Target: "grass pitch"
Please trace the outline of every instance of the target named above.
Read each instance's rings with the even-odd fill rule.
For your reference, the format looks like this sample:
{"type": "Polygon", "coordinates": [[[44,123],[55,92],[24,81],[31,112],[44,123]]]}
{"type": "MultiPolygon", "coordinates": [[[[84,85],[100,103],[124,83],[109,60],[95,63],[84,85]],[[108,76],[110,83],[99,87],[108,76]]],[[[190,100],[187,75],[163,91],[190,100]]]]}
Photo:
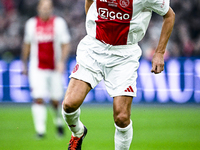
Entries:
{"type": "MultiPolygon", "coordinates": [[[[134,135],[130,150],[200,150],[200,109],[199,105],[150,105],[143,104],[141,105],[133,105],[131,118],[133,122],[134,135]]],[[[46,138],[42,140],[38,140],[35,135],[32,119],[30,105],[8,104],[0,104],[0,150],[67,150],[67,146],[71,135],[66,125],[66,135],[64,138],[60,139],[56,137],[56,130],[53,124],[50,108],[48,108],[47,133],[46,138]]],[[[88,134],[84,140],[82,150],[114,150],[114,126],[112,114],[112,105],[103,105],[99,104],[95,105],[84,104],[82,107],[81,120],[88,129],[88,134]]]]}

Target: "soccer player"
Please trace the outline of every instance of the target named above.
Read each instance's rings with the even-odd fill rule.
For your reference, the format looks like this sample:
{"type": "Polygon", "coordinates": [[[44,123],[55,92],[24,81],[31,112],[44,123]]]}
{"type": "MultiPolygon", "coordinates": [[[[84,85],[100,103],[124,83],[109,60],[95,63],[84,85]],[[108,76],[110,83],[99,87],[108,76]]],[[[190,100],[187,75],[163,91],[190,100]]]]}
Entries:
{"type": "Polygon", "coordinates": [[[133,134],[132,121],[130,120],[131,110],[132,98],[136,96],[137,91],[136,86],[137,71],[139,64],[139,59],[141,55],[141,50],[138,44],[145,34],[153,11],[162,16],[163,16],[163,23],[159,43],[152,59],[152,68],[151,72],[156,74],[161,73],[164,69],[164,59],[163,57],[167,43],[173,29],[175,18],[175,14],[169,4],[169,0],[90,0],[85,0],[86,22],[86,28],[87,34],[80,42],[77,48],[77,63],[71,75],[71,79],[63,102],[63,117],[72,133],[71,139],[67,150],[81,150],[82,139],[87,135],[87,129],[80,120],[80,107],[89,91],[94,88],[103,78],[107,89],[110,96],[113,97],[113,113],[115,125],[115,150],[128,150],[132,141],[133,134]]]}
{"type": "Polygon", "coordinates": [[[64,89],[63,84],[62,75],[65,69],[66,60],[68,56],[70,49],[70,36],[67,24],[62,17],[54,16],[52,13],[53,9],[53,5],[52,0],[40,0],[37,8],[38,12],[38,16],[30,18],[26,23],[25,28],[24,42],[22,51],[23,73],[26,74],[28,73],[29,77],[31,92],[34,102],[32,105],[32,112],[34,123],[35,129],[39,137],[43,137],[46,132],[46,124],[47,112],[44,99],[49,98],[53,107],[55,114],[54,122],[56,126],[59,135],[63,135],[64,131],[64,122],[62,118],[61,109],[61,105],[60,103],[64,96],[64,89]],[[29,72],[28,71],[28,59],[30,55],[29,72]]]}

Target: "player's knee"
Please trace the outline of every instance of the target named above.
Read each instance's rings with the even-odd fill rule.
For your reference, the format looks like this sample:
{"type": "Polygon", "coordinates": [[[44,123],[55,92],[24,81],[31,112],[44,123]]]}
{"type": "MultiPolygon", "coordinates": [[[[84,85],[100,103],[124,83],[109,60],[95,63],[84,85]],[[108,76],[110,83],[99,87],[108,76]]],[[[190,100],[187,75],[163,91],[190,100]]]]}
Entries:
{"type": "Polygon", "coordinates": [[[120,113],[116,115],[114,115],[114,120],[116,125],[122,128],[123,128],[129,125],[130,121],[130,115],[126,113],[120,113]]]}
{"type": "Polygon", "coordinates": [[[79,108],[78,107],[75,103],[65,100],[63,102],[63,108],[65,112],[70,113],[75,111],[79,108]]]}
{"type": "Polygon", "coordinates": [[[59,105],[59,101],[53,100],[51,100],[51,103],[54,109],[58,109],[59,105]]]}
{"type": "Polygon", "coordinates": [[[36,98],[38,99],[34,99],[34,103],[40,104],[44,104],[44,100],[41,98],[36,98]]]}

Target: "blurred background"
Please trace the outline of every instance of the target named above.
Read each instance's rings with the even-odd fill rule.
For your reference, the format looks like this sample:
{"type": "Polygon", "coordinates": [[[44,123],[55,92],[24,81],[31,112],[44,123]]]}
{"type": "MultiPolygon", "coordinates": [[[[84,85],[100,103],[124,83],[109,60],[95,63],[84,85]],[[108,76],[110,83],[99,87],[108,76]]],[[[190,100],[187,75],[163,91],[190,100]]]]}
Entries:
{"type": "MultiPolygon", "coordinates": [[[[174,29],[170,38],[165,55],[165,69],[161,74],[155,75],[150,72],[151,68],[151,59],[158,42],[163,18],[154,13],[145,37],[139,44],[143,52],[140,62],[140,66],[138,70],[137,89],[138,87],[137,97],[133,99],[133,106],[131,118],[133,120],[134,132],[134,136],[132,145],[130,149],[139,150],[196,150],[200,149],[200,111],[199,107],[200,99],[200,0],[171,0],[171,6],[176,14],[176,19],[174,29]]],[[[5,150],[47,150],[66,149],[71,135],[66,129],[66,138],[60,140],[55,140],[55,131],[51,117],[52,112],[48,111],[48,124],[47,128],[48,132],[47,138],[41,141],[36,140],[32,121],[30,105],[32,101],[27,76],[21,74],[22,68],[20,57],[21,53],[25,22],[31,17],[36,16],[36,10],[37,0],[0,0],[0,149],[5,150]]],[[[89,130],[89,132],[83,145],[83,149],[92,150],[114,149],[114,124],[112,118],[112,99],[106,92],[104,83],[102,82],[88,94],[82,107],[82,120],[89,130]]],[[[64,76],[65,90],[69,81],[69,76],[75,65],[76,48],[78,43],[86,35],[85,26],[85,15],[84,6],[85,0],[53,0],[55,8],[55,14],[63,17],[67,21],[72,39],[70,56],[66,64],[67,68],[64,76]]]]}
{"type": "MultiPolygon", "coordinates": [[[[171,5],[176,14],[176,20],[174,30],[170,39],[167,50],[166,58],[171,57],[196,57],[200,56],[200,18],[200,4],[199,0],[185,0],[184,3],[180,0],[172,0],[171,5]]],[[[0,50],[1,58],[7,57],[8,54],[12,58],[19,58],[21,50],[21,46],[23,38],[24,27],[25,21],[29,20],[27,19],[36,15],[36,10],[37,0],[1,0],[0,3],[0,50]]],[[[85,19],[84,4],[84,0],[54,0],[55,14],[62,16],[67,22],[69,26],[72,37],[72,48],[71,55],[74,56],[76,52],[76,47],[79,41],[83,38],[86,33],[85,28],[85,19]]],[[[142,42],[140,44],[143,49],[143,58],[151,59],[152,52],[157,44],[161,26],[162,22],[162,17],[154,14],[150,24],[150,26],[146,35],[142,42]]]]}
{"type": "MultiPolygon", "coordinates": [[[[134,99],[134,102],[153,102],[155,101],[164,103],[169,102],[182,103],[191,102],[200,103],[200,24],[200,0],[185,0],[184,3],[180,0],[171,0],[171,6],[176,14],[176,19],[174,29],[170,38],[165,55],[165,71],[159,75],[154,75],[150,73],[151,63],[151,59],[159,39],[160,32],[162,24],[162,17],[154,13],[146,34],[143,40],[139,43],[143,51],[142,57],[140,61],[140,67],[138,71],[138,97],[134,99]]],[[[1,0],[0,3],[0,102],[5,102],[9,101],[18,102],[30,102],[31,100],[29,93],[28,82],[27,77],[21,75],[21,62],[19,61],[21,53],[25,22],[31,17],[37,15],[36,10],[37,0],[1,0]],[[17,93],[18,98],[15,97],[17,93]]],[[[70,57],[66,65],[68,66],[65,75],[65,89],[69,81],[68,77],[75,64],[76,47],[78,43],[86,34],[85,25],[85,21],[84,0],[54,0],[55,9],[54,14],[61,16],[65,19],[68,24],[72,38],[71,43],[71,47],[70,57]]],[[[86,99],[86,102],[94,101],[107,102],[112,101],[105,90],[103,82],[90,93],[86,99]],[[98,96],[103,94],[103,96],[98,96]]]]}

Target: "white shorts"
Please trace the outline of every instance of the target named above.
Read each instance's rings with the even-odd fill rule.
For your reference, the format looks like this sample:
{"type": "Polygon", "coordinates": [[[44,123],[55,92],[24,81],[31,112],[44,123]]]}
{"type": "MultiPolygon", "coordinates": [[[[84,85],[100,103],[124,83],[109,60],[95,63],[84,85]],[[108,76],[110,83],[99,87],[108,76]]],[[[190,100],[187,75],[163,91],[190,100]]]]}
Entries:
{"type": "Polygon", "coordinates": [[[33,69],[29,71],[29,79],[31,91],[31,96],[35,99],[40,98],[44,99],[48,98],[52,100],[56,100],[58,101],[62,100],[64,95],[63,78],[62,74],[58,72],[50,70],[34,69],[33,71],[33,69]]]}
{"type": "Polygon", "coordinates": [[[77,63],[75,67],[70,76],[71,77],[84,81],[90,84],[93,89],[103,78],[105,83],[107,91],[111,97],[122,96],[131,96],[135,97],[137,92],[136,85],[137,74],[137,70],[139,66],[139,59],[141,56],[141,50],[138,44],[131,45],[127,45],[115,46],[105,44],[87,35],[84,39],[82,39],[78,46],[77,51],[77,58],[76,56],[77,63]]]}

